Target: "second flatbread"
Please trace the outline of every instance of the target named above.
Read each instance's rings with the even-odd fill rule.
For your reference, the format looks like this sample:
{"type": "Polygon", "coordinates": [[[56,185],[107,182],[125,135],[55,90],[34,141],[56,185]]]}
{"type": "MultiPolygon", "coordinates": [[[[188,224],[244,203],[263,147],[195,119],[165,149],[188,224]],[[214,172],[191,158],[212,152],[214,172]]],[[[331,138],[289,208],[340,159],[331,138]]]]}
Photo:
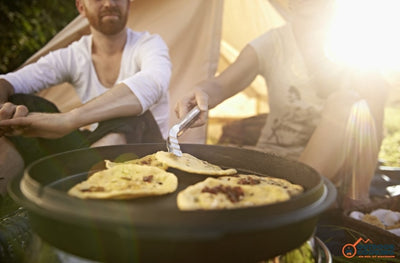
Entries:
{"type": "Polygon", "coordinates": [[[158,161],[155,156],[155,152],[154,154],[147,155],[141,158],[137,159],[130,160],[123,162],[113,162],[109,160],[105,160],[105,164],[106,168],[110,168],[117,165],[126,164],[135,164],[151,166],[161,168],[159,169],[167,170],[168,166],[165,164],[158,161]]]}
{"type": "Polygon", "coordinates": [[[163,151],[158,151],[156,155],[157,160],[167,165],[167,166],[191,173],[219,176],[236,174],[237,170],[232,168],[228,169],[223,169],[219,166],[215,165],[203,160],[201,160],[188,153],[184,153],[181,157],[176,156],[171,153],[163,151]]]}
{"type": "Polygon", "coordinates": [[[285,201],[290,199],[289,194],[281,187],[273,185],[243,185],[239,186],[232,182],[220,180],[215,178],[209,177],[203,181],[190,186],[178,193],[177,200],[177,205],[180,210],[206,210],[229,209],[257,206],[271,204],[285,201]]]}
{"type": "Polygon", "coordinates": [[[232,182],[238,185],[273,185],[278,186],[286,190],[290,195],[291,196],[295,196],[300,194],[304,192],[304,188],[300,185],[292,183],[287,180],[279,178],[263,176],[252,175],[248,174],[236,174],[238,175],[220,177],[219,179],[221,180],[228,181],[232,182]]]}

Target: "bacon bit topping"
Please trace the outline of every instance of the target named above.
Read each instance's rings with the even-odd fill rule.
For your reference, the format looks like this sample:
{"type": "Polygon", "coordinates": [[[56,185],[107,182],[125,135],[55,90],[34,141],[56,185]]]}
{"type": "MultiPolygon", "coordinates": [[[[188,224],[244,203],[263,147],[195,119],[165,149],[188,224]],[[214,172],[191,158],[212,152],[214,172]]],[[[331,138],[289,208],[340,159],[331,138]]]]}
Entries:
{"type": "Polygon", "coordinates": [[[147,165],[151,164],[150,160],[143,160],[139,163],[143,165],[147,165]]]}
{"type": "Polygon", "coordinates": [[[286,189],[287,187],[288,189],[288,186],[284,184],[274,180],[268,180],[268,184],[279,186],[286,189]]]}
{"type": "Polygon", "coordinates": [[[121,176],[120,178],[124,180],[131,181],[132,179],[128,177],[121,176]]]}
{"type": "Polygon", "coordinates": [[[143,177],[143,181],[146,182],[151,183],[154,177],[153,175],[148,175],[150,176],[145,176],[143,177]]]}
{"type": "Polygon", "coordinates": [[[246,178],[241,178],[238,182],[238,184],[245,185],[256,185],[261,183],[261,180],[260,179],[250,178],[252,177],[248,177],[246,178]]]}
{"type": "Polygon", "coordinates": [[[208,192],[206,193],[216,194],[220,193],[225,194],[228,199],[233,203],[240,201],[241,197],[245,196],[242,188],[238,186],[234,187],[228,186],[219,185],[211,188],[209,187],[204,187],[201,192],[203,193],[208,192]]]}
{"type": "Polygon", "coordinates": [[[105,188],[100,186],[90,186],[89,188],[81,189],[81,192],[104,192],[105,190],[105,188]]]}

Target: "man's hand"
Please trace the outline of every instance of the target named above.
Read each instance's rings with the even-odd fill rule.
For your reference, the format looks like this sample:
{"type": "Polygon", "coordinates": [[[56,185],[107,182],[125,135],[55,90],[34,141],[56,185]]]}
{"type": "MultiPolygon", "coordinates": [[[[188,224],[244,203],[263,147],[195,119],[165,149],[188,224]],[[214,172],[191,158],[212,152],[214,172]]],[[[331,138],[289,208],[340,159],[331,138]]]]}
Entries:
{"type": "Polygon", "coordinates": [[[181,119],[182,118],[194,107],[197,105],[201,111],[200,115],[199,116],[195,122],[193,123],[191,127],[196,127],[204,125],[206,123],[208,107],[208,97],[207,93],[206,93],[200,89],[196,89],[194,92],[184,97],[176,104],[175,109],[176,116],[181,119]]]}
{"type": "MultiPolygon", "coordinates": [[[[13,119],[14,118],[23,117],[28,115],[29,111],[27,107],[23,105],[15,105],[9,102],[5,102],[7,103],[0,104],[0,122],[3,120],[13,119]]],[[[13,132],[12,131],[12,127],[6,126],[4,127],[0,127],[0,137],[7,133],[13,132]]]]}
{"type": "Polygon", "coordinates": [[[10,119],[0,120],[0,130],[4,131],[4,135],[11,136],[15,136],[38,137],[52,139],[59,138],[64,136],[74,130],[72,123],[67,114],[63,113],[31,113],[24,117],[17,117],[10,119]]]}

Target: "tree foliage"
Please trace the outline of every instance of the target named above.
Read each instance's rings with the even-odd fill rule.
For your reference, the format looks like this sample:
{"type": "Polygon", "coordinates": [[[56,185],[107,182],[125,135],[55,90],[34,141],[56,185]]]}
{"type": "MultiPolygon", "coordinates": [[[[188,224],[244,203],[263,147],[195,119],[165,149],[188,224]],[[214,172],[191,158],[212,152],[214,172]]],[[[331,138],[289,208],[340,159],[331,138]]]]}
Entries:
{"type": "Polygon", "coordinates": [[[384,119],[385,127],[385,136],[382,142],[382,145],[380,150],[379,157],[384,163],[383,164],[387,166],[391,166],[400,167],[400,111],[399,107],[386,107],[385,112],[385,121],[384,119]]]}
{"type": "Polygon", "coordinates": [[[71,0],[8,0],[0,2],[0,36],[1,40],[0,51],[1,56],[0,61],[0,73],[4,73],[15,70],[17,68],[34,53],[42,47],[62,28],[78,15],[75,5],[75,1],[71,0]]]}

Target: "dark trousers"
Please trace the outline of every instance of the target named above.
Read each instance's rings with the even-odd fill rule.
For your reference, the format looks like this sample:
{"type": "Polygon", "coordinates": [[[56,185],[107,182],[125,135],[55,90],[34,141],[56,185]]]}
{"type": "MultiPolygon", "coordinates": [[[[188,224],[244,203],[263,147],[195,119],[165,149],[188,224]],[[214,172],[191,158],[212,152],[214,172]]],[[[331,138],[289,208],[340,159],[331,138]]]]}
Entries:
{"type": "MultiPolygon", "coordinates": [[[[109,133],[123,133],[126,137],[127,143],[156,143],[164,141],[158,126],[151,112],[147,111],[140,116],[124,117],[107,120],[99,123],[98,127],[93,132],[85,130],[84,131],[78,130],[72,132],[61,138],[55,139],[33,138],[29,138],[21,136],[11,136],[7,137],[14,145],[22,156],[26,165],[40,158],[50,155],[71,150],[89,147],[89,146],[109,133]]],[[[51,102],[39,96],[24,94],[16,94],[10,97],[9,101],[17,105],[23,105],[27,106],[30,112],[40,112],[55,113],[59,112],[58,108],[51,102]]]]}

